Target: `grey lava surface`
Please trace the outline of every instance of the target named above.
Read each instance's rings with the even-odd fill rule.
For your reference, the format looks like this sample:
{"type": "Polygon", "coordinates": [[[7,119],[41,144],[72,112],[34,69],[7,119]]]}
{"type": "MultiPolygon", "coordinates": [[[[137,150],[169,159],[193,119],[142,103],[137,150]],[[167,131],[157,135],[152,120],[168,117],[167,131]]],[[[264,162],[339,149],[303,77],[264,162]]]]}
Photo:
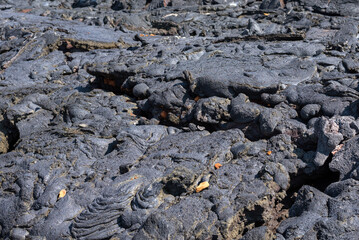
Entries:
{"type": "Polygon", "coordinates": [[[272,239],[359,240],[359,0],[55,0],[0,0],[0,239],[29,240],[76,239],[118,239],[225,240],[229,239],[264,240],[272,239]]]}

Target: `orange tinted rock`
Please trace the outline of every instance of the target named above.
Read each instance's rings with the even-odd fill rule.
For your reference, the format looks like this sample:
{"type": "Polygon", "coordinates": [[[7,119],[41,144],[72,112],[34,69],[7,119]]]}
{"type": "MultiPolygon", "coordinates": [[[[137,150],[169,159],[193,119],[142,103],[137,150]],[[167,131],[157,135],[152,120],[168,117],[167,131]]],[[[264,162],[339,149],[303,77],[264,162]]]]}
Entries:
{"type": "Polygon", "coordinates": [[[114,87],[116,87],[116,84],[114,80],[107,78],[104,79],[104,84],[107,85],[114,87]]]}
{"type": "Polygon", "coordinates": [[[169,114],[165,111],[163,111],[160,113],[160,117],[163,119],[166,119],[168,115],[169,114]]]}
{"type": "Polygon", "coordinates": [[[65,197],[66,193],[66,191],[67,190],[63,189],[59,192],[58,197],[58,199],[65,197]]]}
{"type": "Polygon", "coordinates": [[[201,183],[197,186],[196,191],[197,193],[200,192],[205,189],[209,187],[209,183],[206,181],[201,183]]]}
{"type": "Polygon", "coordinates": [[[28,13],[33,10],[31,9],[23,9],[19,11],[22,13],[28,13]]]}
{"type": "Polygon", "coordinates": [[[73,46],[70,41],[66,41],[66,49],[72,49],[73,47],[73,46]]]}
{"type": "Polygon", "coordinates": [[[218,163],[217,163],[214,165],[215,169],[220,169],[218,168],[222,167],[222,164],[218,163]]]}

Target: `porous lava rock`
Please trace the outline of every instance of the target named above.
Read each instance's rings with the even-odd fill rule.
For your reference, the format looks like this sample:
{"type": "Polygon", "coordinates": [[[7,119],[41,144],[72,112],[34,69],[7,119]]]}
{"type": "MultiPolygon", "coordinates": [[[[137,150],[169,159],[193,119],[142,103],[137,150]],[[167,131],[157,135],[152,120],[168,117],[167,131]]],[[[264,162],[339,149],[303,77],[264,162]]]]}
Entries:
{"type": "Polygon", "coordinates": [[[260,239],[357,239],[359,232],[359,153],[359,107],[358,2],[353,0],[286,0],[202,0],[88,0],[24,1],[0,0],[0,239],[260,239]]]}

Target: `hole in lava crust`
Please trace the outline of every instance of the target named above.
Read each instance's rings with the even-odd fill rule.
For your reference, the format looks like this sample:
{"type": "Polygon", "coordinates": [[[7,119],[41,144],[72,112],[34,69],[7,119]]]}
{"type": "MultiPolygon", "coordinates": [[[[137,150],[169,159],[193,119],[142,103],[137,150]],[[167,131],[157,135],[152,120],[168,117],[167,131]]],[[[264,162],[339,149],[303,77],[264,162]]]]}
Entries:
{"type": "Polygon", "coordinates": [[[309,175],[305,173],[303,169],[300,169],[298,173],[295,175],[290,176],[291,180],[291,185],[287,192],[287,196],[283,199],[282,203],[287,210],[294,204],[295,198],[295,193],[297,193],[302,186],[307,185],[311,186],[323,192],[324,192],[327,187],[332,183],[339,181],[340,176],[340,172],[334,172],[329,169],[329,164],[332,160],[332,153],[326,161],[325,164],[314,171],[309,175]]]}

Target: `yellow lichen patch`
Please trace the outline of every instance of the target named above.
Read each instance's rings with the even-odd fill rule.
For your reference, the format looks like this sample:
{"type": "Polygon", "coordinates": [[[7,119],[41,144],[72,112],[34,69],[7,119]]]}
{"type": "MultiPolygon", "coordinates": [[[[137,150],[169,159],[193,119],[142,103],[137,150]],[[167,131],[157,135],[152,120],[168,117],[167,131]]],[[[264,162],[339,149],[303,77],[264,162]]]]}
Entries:
{"type": "Polygon", "coordinates": [[[268,13],[263,13],[263,15],[267,16],[271,15],[268,13]]]}
{"type": "Polygon", "coordinates": [[[209,187],[209,184],[206,180],[205,182],[201,182],[196,188],[196,191],[197,193],[200,192],[205,189],[209,187]]]}
{"type": "Polygon", "coordinates": [[[59,192],[58,197],[58,199],[65,197],[66,193],[66,191],[67,190],[63,189],[59,192]]]}
{"type": "Polygon", "coordinates": [[[215,169],[220,169],[218,168],[222,167],[222,164],[218,163],[217,163],[214,165],[215,169]]]}
{"type": "Polygon", "coordinates": [[[272,153],[272,151],[267,151],[267,155],[271,155],[272,153]]]}

